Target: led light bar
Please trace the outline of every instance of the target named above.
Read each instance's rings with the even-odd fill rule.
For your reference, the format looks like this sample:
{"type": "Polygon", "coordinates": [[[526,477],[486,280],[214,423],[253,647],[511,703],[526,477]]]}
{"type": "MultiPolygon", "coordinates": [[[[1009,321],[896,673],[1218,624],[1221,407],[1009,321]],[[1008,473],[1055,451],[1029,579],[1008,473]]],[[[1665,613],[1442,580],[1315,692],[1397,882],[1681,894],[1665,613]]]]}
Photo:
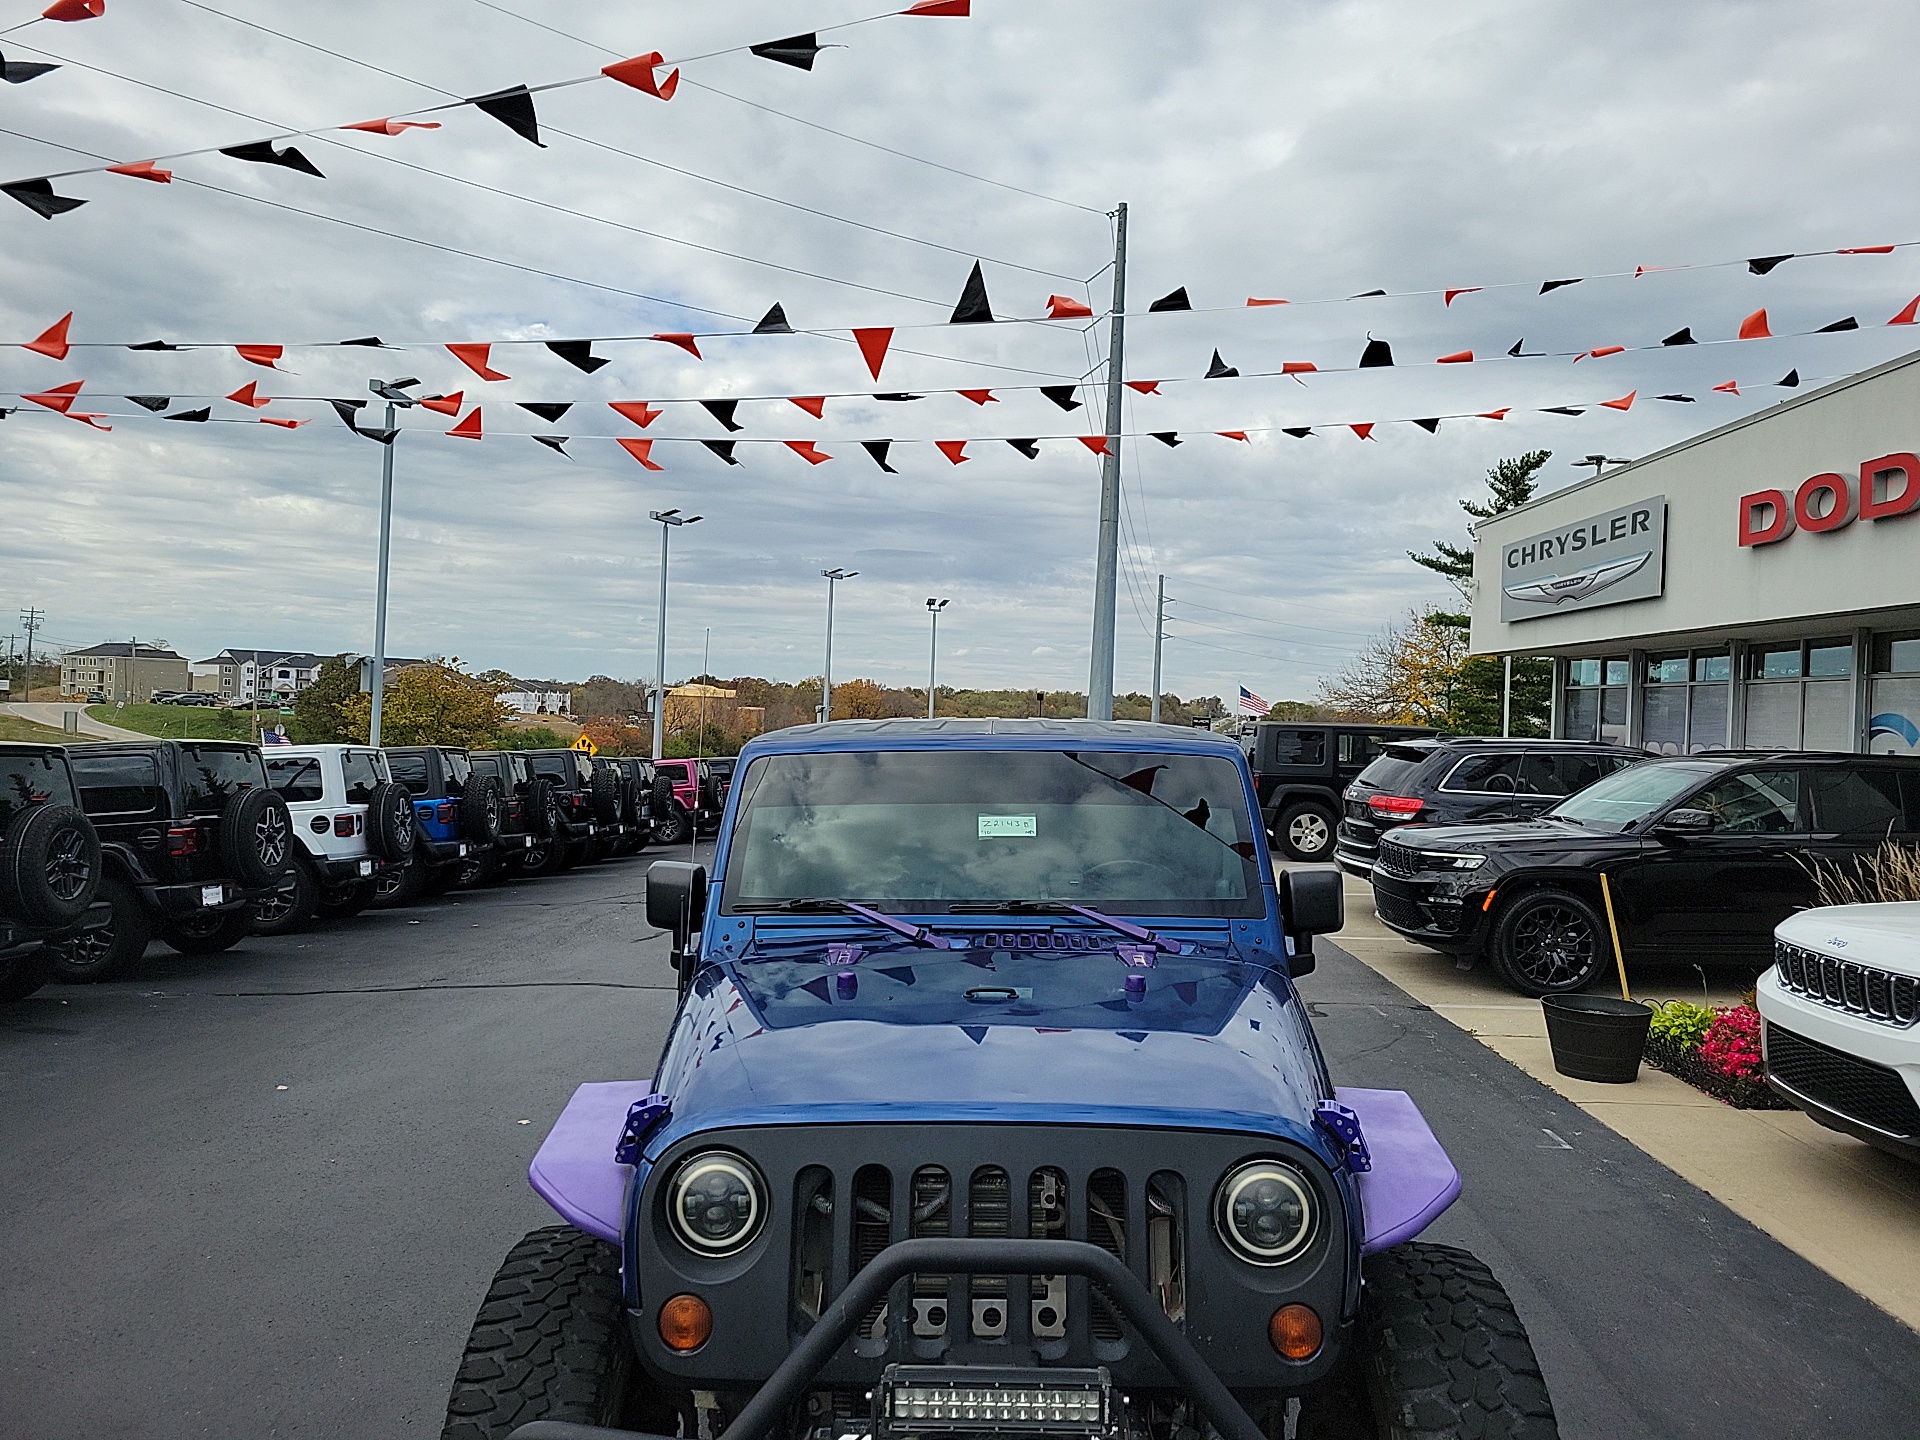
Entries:
{"type": "Polygon", "coordinates": [[[884,1370],[876,1396],[875,1439],[942,1434],[1026,1433],[1081,1436],[1102,1435],[1110,1429],[1115,1406],[1109,1373],[1104,1369],[1028,1369],[957,1366],[912,1367],[895,1365],[884,1370]]]}

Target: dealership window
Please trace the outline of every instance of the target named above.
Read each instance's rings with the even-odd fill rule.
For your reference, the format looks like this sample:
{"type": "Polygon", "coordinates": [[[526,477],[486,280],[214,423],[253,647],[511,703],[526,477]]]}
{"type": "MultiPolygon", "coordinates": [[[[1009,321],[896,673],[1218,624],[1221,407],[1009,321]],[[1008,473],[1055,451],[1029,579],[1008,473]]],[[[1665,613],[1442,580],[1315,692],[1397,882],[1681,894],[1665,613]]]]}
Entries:
{"type": "Polygon", "coordinates": [[[1563,738],[1605,742],[1626,745],[1628,737],[1628,694],[1630,663],[1625,657],[1569,660],[1567,668],[1563,738]]]}
{"type": "Polygon", "coordinates": [[[1656,754],[1685,754],[1726,747],[1731,658],[1725,649],[1710,651],[1679,651],[1649,655],[1641,698],[1641,747],[1656,754]]]}
{"type": "Polygon", "coordinates": [[[1744,741],[1749,749],[1854,750],[1853,697],[1853,645],[1846,638],[1828,638],[1799,643],[1753,644],[1748,653],[1744,741]]]}
{"type": "Polygon", "coordinates": [[[1868,749],[1873,754],[1920,755],[1920,633],[1876,635],[1873,647],[1868,734],[1868,749]]]}

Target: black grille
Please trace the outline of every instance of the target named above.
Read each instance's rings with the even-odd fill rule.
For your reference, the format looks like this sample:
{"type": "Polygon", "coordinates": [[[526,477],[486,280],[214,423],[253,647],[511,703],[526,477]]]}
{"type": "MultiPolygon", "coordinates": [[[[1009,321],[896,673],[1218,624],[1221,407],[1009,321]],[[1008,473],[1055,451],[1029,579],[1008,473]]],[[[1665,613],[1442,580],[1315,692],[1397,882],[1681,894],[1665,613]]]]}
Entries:
{"type": "Polygon", "coordinates": [[[1402,898],[1383,888],[1376,887],[1374,894],[1376,911],[1382,920],[1389,925],[1411,929],[1431,929],[1432,922],[1418,905],[1402,898]]]}
{"type": "Polygon", "coordinates": [[[1920,1138],[1920,1110],[1902,1077],[1892,1069],[1841,1052],[1770,1024],[1766,1031],[1766,1061],[1768,1072],[1795,1092],[1839,1114],[1896,1137],[1920,1138]]]}
{"type": "Polygon", "coordinates": [[[1384,840],[1379,845],[1376,862],[1378,868],[1387,874],[1408,877],[1416,875],[1418,871],[1411,852],[1404,847],[1384,840]]]}
{"type": "Polygon", "coordinates": [[[1816,953],[1776,940],[1775,950],[1777,973],[1783,987],[1823,1005],[1887,1024],[1908,1028],[1920,1022],[1920,979],[1816,953]]]}

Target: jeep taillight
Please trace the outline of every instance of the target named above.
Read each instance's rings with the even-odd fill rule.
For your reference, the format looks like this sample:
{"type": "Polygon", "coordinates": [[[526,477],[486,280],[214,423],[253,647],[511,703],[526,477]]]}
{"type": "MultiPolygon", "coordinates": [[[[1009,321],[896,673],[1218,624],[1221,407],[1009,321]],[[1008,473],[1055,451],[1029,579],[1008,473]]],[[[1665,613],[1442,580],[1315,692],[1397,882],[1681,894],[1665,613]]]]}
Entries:
{"type": "Polygon", "coordinates": [[[333,832],[336,837],[343,838],[351,838],[355,832],[355,817],[350,814],[339,814],[334,817],[333,824],[333,832]]]}
{"type": "Polygon", "coordinates": [[[1424,802],[1416,797],[1405,797],[1385,795],[1374,795],[1367,800],[1369,810],[1378,816],[1404,821],[1413,818],[1424,808],[1424,802]]]}
{"type": "Polygon", "coordinates": [[[440,823],[451,823],[454,816],[454,805],[449,801],[438,804],[435,810],[435,820],[440,823]]]}
{"type": "Polygon", "coordinates": [[[198,852],[198,831],[196,826],[170,827],[167,833],[168,855],[177,858],[192,856],[198,852]]]}

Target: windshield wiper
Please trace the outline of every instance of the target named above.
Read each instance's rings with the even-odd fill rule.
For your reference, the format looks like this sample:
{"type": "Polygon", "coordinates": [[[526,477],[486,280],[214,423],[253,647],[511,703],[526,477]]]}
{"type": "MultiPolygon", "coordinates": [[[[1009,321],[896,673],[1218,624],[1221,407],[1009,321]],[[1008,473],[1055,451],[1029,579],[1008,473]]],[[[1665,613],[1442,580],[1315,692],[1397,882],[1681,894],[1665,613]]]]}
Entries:
{"type": "Polygon", "coordinates": [[[1164,939],[1151,930],[1081,905],[1060,901],[1015,900],[995,903],[961,903],[948,906],[948,912],[954,914],[986,914],[1003,913],[1026,914],[1073,914],[1121,934],[1139,943],[1150,945],[1163,952],[1173,954],[1183,953],[1183,943],[1164,939]]]}
{"type": "Polygon", "coordinates": [[[854,902],[833,898],[799,898],[760,904],[741,904],[733,907],[736,913],[836,913],[852,915],[878,925],[914,942],[936,949],[963,949],[966,942],[937,935],[924,927],[917,926],[881,911],[854,902]]]}

